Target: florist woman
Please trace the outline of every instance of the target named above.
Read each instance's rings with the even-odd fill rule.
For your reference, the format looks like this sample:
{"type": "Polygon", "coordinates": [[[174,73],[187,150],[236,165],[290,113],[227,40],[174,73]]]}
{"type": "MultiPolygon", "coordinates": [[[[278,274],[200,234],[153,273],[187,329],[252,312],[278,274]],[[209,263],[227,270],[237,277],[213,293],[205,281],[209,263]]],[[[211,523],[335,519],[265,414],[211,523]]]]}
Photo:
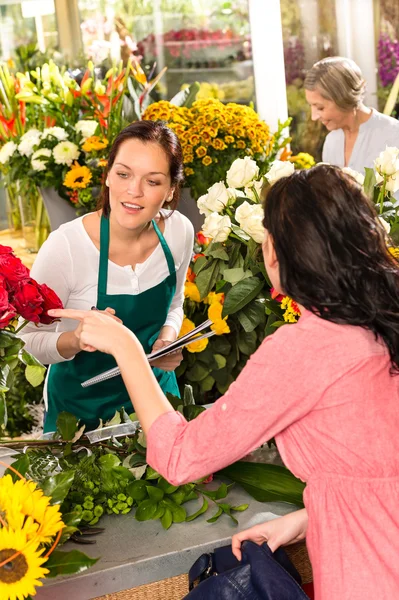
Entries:
{"type": "MultiPolygon", "coordinates": [[[[176,207],[183,175],[182,153],[177,136],[161,122],[141,121],[130,125],[117,136],[109,155],[101,209],[65,224],[52,233],[40,250],[32,269],[32,276],[39,282],[46,281],[57,293],[65,307],[72,309],[106,311],[122,322],[139,339],[146,353],[173,342],[179,334],[183,317],[184,283],[193,247],[193,229],[191,223],[179,212],[168,210],[176,207]]],[[[57,415],[62,411],[71,412],[90,428],[96,428],[100,419],[108,421],[121,406],[129,413],[133,410],[122,378],[109,380],[88,388],[82,388],[81,382],[115,366],[115,359],[104,353],[83,353],[80,339],[81,323],[64,321],[45,327],[27,326],[22,335],[28,351],[50,367],[45,385],[46,416],[44,428],[47,432],[56,430],[57,415]]],[[[153,362],[154,374],[163,391],[179,394],[174,371],[182,357],[175,353],[153,362]]]]}
{"type": "MultiPolygon", "coordinates": [[[[81,318],[80,342],[89,353],[96,348],[115,356],[147,439],[147,461],[170,482],[177,485],[203,477],[241,458],[274,436],[286,466],[307,484],[304,496],[305,510],[279,522],[290,530],[279,538],[285,543],[305,536],[313,569],[316,600],[392,600],[399,595],[399,392],[399,265],[387,248],[386,235],[373,207],[356,181],[336,167],[320,165],[279,180],[270,189],[265,205],[264,222],[266,233],[263,250],[266,269],[275,291],[291,296],[300,306],[301,316],[298,323],[282,327],[265,339],[226,394],[190,423],[171,406],[155,380],[139,342],[132,333],[106,314],[64,310],[48,311],[53,317],[81,318]]],[[[240,540],[264,541],[274,534],[266,526],[263,532],[250,530],[235,538],[233,548],[238,557],[240,540]]]]}

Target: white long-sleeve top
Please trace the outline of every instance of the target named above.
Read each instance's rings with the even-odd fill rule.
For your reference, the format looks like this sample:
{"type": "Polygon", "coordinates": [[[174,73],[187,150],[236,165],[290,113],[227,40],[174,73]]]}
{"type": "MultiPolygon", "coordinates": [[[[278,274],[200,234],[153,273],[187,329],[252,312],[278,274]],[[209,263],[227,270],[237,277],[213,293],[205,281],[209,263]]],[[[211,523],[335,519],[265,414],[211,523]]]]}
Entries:
{"type": "MultiPolygon", "coordinates": [[[[97,304],[99,260],[100,253],[85,230],[83,223],[84,216],[65,224],[51,234],[40,250],[31,271],[31,276],[40,283],[45,283],[57,293],[66,308],[88,310],[97,304]]],[[[184,287],[187,269],[193,252],[194,231],[191,222],[179,212],[174,211],[172,215],[165,219],[164,237],[173,255],[176,271],[176,291],[165,324],[174,328],[178,334],[181,327],[183,315],[184,287]]],[[[138,294],[159,284],[170,274],[162,246],[158,244],[152,254],[142,263],[136,265],[134,270],[131,265],[121,266],[109,261],[108,271],[107,294],[138,294]]],[[[57,341],[62,332],[75,330],[77,322],[65,319],[50,325],[36,325],[32,323],[26,326],[20,334],[26,345],[26,349],[44,364],[53,364],[68,360],[61,356],[57,350],[57,341]]],[[[165,216],[170,211],[162,211],[165,216]]]]}

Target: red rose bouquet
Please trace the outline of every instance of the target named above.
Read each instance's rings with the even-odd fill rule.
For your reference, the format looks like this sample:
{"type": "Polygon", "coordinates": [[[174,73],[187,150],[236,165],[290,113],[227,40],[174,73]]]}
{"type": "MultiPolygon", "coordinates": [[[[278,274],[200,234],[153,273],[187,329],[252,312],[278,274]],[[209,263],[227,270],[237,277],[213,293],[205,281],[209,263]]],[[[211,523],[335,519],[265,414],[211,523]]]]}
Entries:
{"type": "Polygon", "coordinates": [[[13,369],[20,360],[26,365],[25,374],[29,382],[36,387],[44,380],[45,367],[31,355],[23,349],[24,343],[16,334],[29,322],[49,324],[53,321],[47,314],[48,310],[54,308],[62,308],[62,303],[55,292],[44,284],[40,284],[30,277],[29,271],[13,253],[12,248],[0,245],[0,427],[5,428],[7,421],[7,415],[5,395],[13,383],[13,369]],[[20,325],[19,321],[20,317],[24,320],[20,325]]]}

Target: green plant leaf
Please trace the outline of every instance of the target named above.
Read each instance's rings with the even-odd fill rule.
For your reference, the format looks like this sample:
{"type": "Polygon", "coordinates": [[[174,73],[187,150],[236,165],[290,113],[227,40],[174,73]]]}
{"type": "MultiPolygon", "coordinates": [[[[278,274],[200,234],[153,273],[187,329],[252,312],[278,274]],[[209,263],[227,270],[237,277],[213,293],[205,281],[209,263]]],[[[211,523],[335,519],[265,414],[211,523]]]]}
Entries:
{"type": "Polygon", "coordinates": [[[195,282],[197,286],[200,293],[200,298],[205,298],[215,285],[217,281],[219,276],[220,264],[221,261],[218,259],[208,260],[207,266],[196,276],[195,282]]]}
{"type": "Polygon", "coordinates": [[[161,518],[161,523],[164,529],[169,529],[173,523],[172,512],[169,508],[165,507],[165,511],[162,517],[161,518]]]}
{"type": "Polygon", "coordinates": [[[187,380],[191,382],[200,382],[208,376],[210,372],[209,368],[204,366],[198,361],[194,363],[193,367],[186,371],[186,376],[187,380]]]}
{"type": "MultiPolygon", "coordinates": [[[[30,461],[29,456],[26,452],[26,454],[21,454],[11,465],[20,475],[25,476],[30,466],[30,461]]],[[[19,479],[18,475],[9,469],[8,468],[5,472],[6,475],[9,474],[14,482],[19,479]]]]}
{"type": "Polygon", "coordinates": [[[237,313],[237,317],[239,321],[245,332],[249,333],[255,330],[259,325],[263,325],[266,321],[265,308],[265,303],[255,300],[248,304],[241,310],[237,313]]]}
{"type": "Polygon", "coordinates": [[[2,391],[0,391],[0,428],[4,430],[6,428],[7,424],[7,407],[5,393],[2,391]]]}
{"type": "Polygon", "coordinates": [[[78,430],[78,421],[76,417],[69,412],[64,411],[58,414],[56,424],[57,430],[60,434],[62,439],[68,441],[73,439],[75,435],[78,430]]]}
{"type": "Polygon", "coordinates": [[[66,497],[71,487],[74,480],[75,474],[75,470],[67,470],[69,471],[64,471],[56,475],[48,477],[44,480],[41,486],[44,494],[51,497],[51,504],[61,504],[66,497]]]}
{"type": "Polygon", "coordinates": [[[6,364],[0,368],[0,393],[4,393],[3,394],[9,390],[9,386],[7,385],[7,381],[9,377],[11,370],[10,371],[10,366],[6,364]]]}
{"type": "Polygon", "coordinates": [[[121,462],[119,458],[116,455],[112,454],[105,454],[98,459],[98,463],[101,468],[107,470],[109,470],[119,466],[121,462]]]}
{"type": "Polygon", "coordinates": [[[220,242],[212,242],[206,249],[204,252],[205,256],[208,256],[216,259],[220,259],[224,261],[229,261],[229,256],[224,245],[220,242]]]}
{"type": "Polygon", "coordinates": [[[174,492],[178,489],[179,486],[175,486],[171,484],[165,479],[162,476],[159,480],[158,485],[165,493],[166,494],[170,494],[174,492]]]}
{"type": "Polygon", "coordinates": [[[99,559],[97,558],[91,558],[79,551],[75,550],[67,552],[56,550],[54,550],[46,562],[45,567],[50,571],[47,577],[55,577],[61,575],[68,575],[80,573],[94,565],[99,559]]]}
{"type": "Polygon", "coordinates": [[[155,502],[159,502],[164,496],[164,492],[160,487],[156,487],[152,485],[147,485],[147,492],[150,500],[151,500],[155,502]]]}
{"type": "Polygon", "coordinates": [[[191,108],[193,102],[195,102],[197,94],[200,89],[200,85],[197,81],[191,84],[191,85],[177,93],[170,101],[171,104],[181,107],[191,108]]]}
{"type": "Polygon", "coordinates": [[[193,389],[191,385],[186,384],[184,387],[183,400],[183,404],[184,406],[195,405],[195,401],[193,393],[193,389]]]}
{"type": "Polygon", "coordinates": [[[14,333],[2,329],[1,331],[0,340],[0,348],[6,348],[13,345],[17,342],[18,338],[17,337],[14,333]]]}
{"type": "Polygon", "coordinates": [[[141,502],[136,510],[135,515],[136,520],[140,521],[144,521],[152,519],[157,511],[158,505],[157,503],[150,499],[146,499],[141,502]]]}
{"type": "Polygon", "coordinates": [[[209,392],[213,387],[215,383],[215,379],[211,376],[213,375],[208,375],[207,377],[199,382],[200,388],[202,392],[209,392]]]}
{"type": "Polygon", "coordinates": [[[234,286],[241,280],[249,278],[253,276],[252,272],[249,270],[243,271],[245,270],[241,267],[237,268],[223,270],[223,279],[234,286]]]}
{"type": "Polygon", "coordinates": [[[212,523],[216,522],[223,513],[223,509],[219,507],[216,513],[211,518],[207,520],[208,523],[212,523]]]}
{"type": "Polygon", "coordinates": [[[217,364],[217,369],[221,369],[225,367],[226,365],[226,357],[220,354],[214,354],[214,359],[217,364]]]}
{"type": "Polygon", "coordinates": [[[192,521],[202,514],[206,512],[208,508],[209,504],[207,498],[203,496],[203,503],[201,507],[194,513],[186,517],[186,521],[188,522],[192,521]]]}
{"type": "Polygon", "coordinates": [[[248,356],[252,355],[256,350],[258,346],[257,335],[256,331],[247,332],[243,331],[239,331],[237,338],[237,344],[240,351],[244,354],[248,356]]]}
{"type": "Polygon", "coordinates": [[[303,506],[303,492],[305,484],[298,479],[287,469],[281,466],[262,463],[251,463],[239,461],[222,470],[218,473],[238,483],[252,496],[257,500],[263,502],[281,501],[291,503],[299,506],[303,506]]]}
{"type": "Polygon", "coordinates": [[[126,489],[129,496],[134,500],[140,502],[148,497],[147,490],[147,486],[144,480],[138,480],[129,484],[126,489]]]}
{"type": "Polygon", "coordinates": [[[34,387],[38,386],[44,381],[46,370],[45,366],[32,366],[28,365],[25,370],[25,375],[28,382],[34,387]]]}
{"type": "Polygon", "coordinates": [[[262,281],[256,277],[250,277],[239,282],[229,290],[225,298],[222,315],[224,317],[235,313],[242,309],[258,295],[264,286],[264,281],[262,281]]]}
{"type": "Polygon", "coordinates": [[[376,178],[375,174],[374,169],[370,168],[365,168],[365,178],[364,180],[363,187],[365,194],[370,197],[368,198],[373,198],[374,192],[374,188],[376,184],[376,178]]]}
{"type": "Polygon", "coordinates": [[[188,405],[190,406],[185,406],[183,409],[183,414],[187,421],[190,421],[197,417],[200,413],[207,409],[205,409],[205,407],[198,405],[188,405]]]}

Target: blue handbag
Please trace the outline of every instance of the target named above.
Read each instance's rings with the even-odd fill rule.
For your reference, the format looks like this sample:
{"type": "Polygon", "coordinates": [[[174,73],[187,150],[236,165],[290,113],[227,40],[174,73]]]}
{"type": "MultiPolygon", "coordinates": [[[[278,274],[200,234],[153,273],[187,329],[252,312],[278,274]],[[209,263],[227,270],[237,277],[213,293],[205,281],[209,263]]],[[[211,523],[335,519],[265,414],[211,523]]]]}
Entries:
{"type": "Polygon", "coordinates": [[[213,553],[201,555],[189,570],[189,587],[190,591],[184,600],[310,600],[301,587],[301,577],[289,559],[283,548],[279,548],[273,554],[266,543],[260,546],[250,541],[245,541],[242,545],[242,560],[238,561],[234,556],[231,549],[231,545],[216,549],[213,553]],[[194,587],[195,581],[200,583],[194,587]]]}

